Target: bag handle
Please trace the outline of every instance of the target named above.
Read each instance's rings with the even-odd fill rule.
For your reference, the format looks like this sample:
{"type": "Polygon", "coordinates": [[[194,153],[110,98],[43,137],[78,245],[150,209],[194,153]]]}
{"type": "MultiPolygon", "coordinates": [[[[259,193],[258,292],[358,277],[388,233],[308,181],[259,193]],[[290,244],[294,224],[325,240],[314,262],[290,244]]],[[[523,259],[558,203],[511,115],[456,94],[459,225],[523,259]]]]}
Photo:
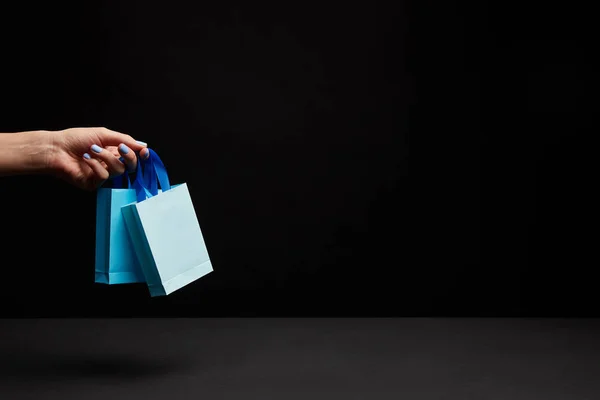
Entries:
{"type": "MultiPolygon", "coordinates": [[[[119,161],[125,165],[125,172],[122,174],[111,179],[112,187],[115,188],[123,188],[123,176],[125,176],[127,184],[127,189],[132,189],[132,185],[130,177],[131,172],[129,171],[126,163],[123,157],[119,157],[119,161]]],[[[143,173],[140,164],[140,160],[139,153],[135,153],[137,157],[137,166],[135,172],[137,176],[143,173]]]]}
{"type": "Polygon", "coordinates": [[[144,160],[140,159],[138,168],[143,168],[140,174],[139,170],[134,185],[136,192],[137,201],[140,202],[154,196],[158,195],[158,183],[163,192],[171,189],[171,186],[166,169],[163,162],[155,151],[149,148],[149,157],[144,160]]]}
{"type": "Polygon", "coordinates": [[[114,188],[122,188],[123,186],[123,176],[126,176],[127,188],[127,189],[131,189],[131,180],[130,180],[128,171],[127,170],[122,174],[118,176],[117,176],[112,179],[112,184],[114,188]]]}

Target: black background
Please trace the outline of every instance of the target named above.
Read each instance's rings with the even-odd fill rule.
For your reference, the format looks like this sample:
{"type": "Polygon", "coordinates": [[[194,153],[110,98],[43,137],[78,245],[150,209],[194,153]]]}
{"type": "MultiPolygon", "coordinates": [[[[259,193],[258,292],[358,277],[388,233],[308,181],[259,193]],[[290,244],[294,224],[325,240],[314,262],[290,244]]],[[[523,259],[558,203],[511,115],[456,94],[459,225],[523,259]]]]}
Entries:
{"type": "Polygon", "coordinates": [[[0,187],[2,209],[1,312],[4,316],[224,316],[537,315],[595,315],[596,292],[593,271],[597,261],[592,221],[595,154],[590,144],[592,116],[590,39],[592,22],[590,10],[503,3],[364,2],[358,5],[291,2],[268,4],[177,1],[107,1],[2,5],[0,77],[2,88],[1,132],[103,125],[147,142],[165,161],[172,181],[188,183],[216,272],[167,297],[151,299],[144,285],[109,287],[93,284],[95,196],[46,177],[3,177],[0,187]]]}

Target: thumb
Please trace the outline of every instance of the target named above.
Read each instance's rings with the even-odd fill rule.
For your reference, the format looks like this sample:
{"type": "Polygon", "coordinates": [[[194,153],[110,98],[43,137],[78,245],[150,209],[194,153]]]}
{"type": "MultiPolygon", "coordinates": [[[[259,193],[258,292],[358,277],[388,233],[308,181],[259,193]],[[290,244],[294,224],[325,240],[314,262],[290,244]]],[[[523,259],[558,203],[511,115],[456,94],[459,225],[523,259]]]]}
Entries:
{"type": "Polygon", "coordinates": [[[130,148],[136,152],[138,152],[147,147],[146,143],[141,141],[135,140],[132,136],[122,133],[105,128],[98,128],[97,132],[101,140],[104,147],[109,146],[117,146],[123,143],[130,148]]]}

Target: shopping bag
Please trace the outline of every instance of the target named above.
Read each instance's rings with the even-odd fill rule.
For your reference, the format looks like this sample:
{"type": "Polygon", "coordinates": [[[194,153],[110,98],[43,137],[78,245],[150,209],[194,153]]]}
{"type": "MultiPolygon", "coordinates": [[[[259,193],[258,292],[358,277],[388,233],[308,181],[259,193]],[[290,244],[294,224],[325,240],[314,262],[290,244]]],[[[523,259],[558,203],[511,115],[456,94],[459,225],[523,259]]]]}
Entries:
{"type": "Polygon", "coordinates": [[[146,160],[141,161],[144,169],[143,177],[138,176],[135,181],[136,201],[121,208],[125,223],[147,284],[152,297],[167,295],[214,271],[186,182],[171,186],[165,167],[156,153],[150,149],[150,157],[146,160]]]}
{"type": "MultiPolygon", "coordinates": [[[[101,187],[97,191],[96,228],[95,273],[95,282],[109,285],[145,282],[145,278],[132,246],[121,211],[121,207],[136,201],[136,191],[132,186],[129,174],[126,173],[108,182],[114,187],[101,187]],[[127,182],[127,188],[122,188],[124,176],[127,182]]],[[[137,168],[136,175],[143,179],[140,168],[137,168]]]]}

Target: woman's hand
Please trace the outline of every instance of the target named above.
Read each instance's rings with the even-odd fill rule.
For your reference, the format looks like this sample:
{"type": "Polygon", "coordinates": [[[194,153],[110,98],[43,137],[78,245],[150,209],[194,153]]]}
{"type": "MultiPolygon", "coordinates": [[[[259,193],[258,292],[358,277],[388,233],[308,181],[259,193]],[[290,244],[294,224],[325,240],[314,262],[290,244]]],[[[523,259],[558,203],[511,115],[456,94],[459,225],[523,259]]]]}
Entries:
{"type": "Polygon", "coordinates": [[[122,174],[125,170],[134,171],[137,166],[136,152],[144,159],[150,155],[145,143],[134,140],[131,136],[104,128],[73,128],[60,131],[29,131],[10,133],[0,133],[0,176],[5,176],[27,174],[49,174],[59,177],[80,188],[90,190],[96,189],[107,179],[122,174]]]}
{"type": "Polygon", "coordinates": [[[108,178],[122,175],[126,170],[130,172],[135,170],[137,166],[137,158],[135,153],[139,153],[141,157],[146,158],[149,154],[146,143],[137,141],[128,135],[104,128],[72,128],[64,130],[47,132],[51,150],[47,160],[48,166],[51,173],[82,189],[93,190],[97,188],[108,178]]]}

